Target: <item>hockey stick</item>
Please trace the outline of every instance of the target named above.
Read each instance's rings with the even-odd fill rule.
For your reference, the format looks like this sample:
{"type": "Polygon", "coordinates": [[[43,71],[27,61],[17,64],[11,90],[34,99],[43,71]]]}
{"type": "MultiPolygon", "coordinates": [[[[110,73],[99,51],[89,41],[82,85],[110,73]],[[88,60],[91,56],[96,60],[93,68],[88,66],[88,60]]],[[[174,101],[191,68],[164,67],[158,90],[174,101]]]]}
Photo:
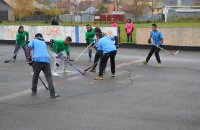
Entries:
{"type": "MultiPolygon", "coordinates": [[[[5,60],[4,63],[8,63],[16,56],[18,52],[21,48],[21,45],[19,48],[9,60],[5,60]]],[[[30,41],[26,41],[26,43],[24,44],[26,44],[30,41]]]]}
{"type": "Polygon", "coordinates": [[[73,59],[69,59],[69,61],[76,61],[73,59]]]}
{"type": "Polygon", "coordinates": [[[5,60],[4,63],[9,63],[17,54],[17,52],[15,53],[14,54],[9,60],[5,60]]]}
{"type": "Polygon", "coordinates": [[[5,60],[4,63],[9,63],[17,54],[17,53],[8,60],[5,60]]]}
{"type": "MultiPolygon", "coordinates": [[[[101,60],[103,56],[103,54],[99,54],[100,56],[98,60],[92,65],[86,69],[84,70],[84,74],[85,73],[96,65],[97,65],[100,60],[101,62],[101,60]]],[[[99,52],[97,51],[95,55],[96,58],[96,54],[99,52]]]]}
{"type": "Polygon", "coordinates": [[[12,57],[8,60],[5,60],[4,63],[8,63],[12,60],[14,56],[12,57]]]}
{"type": "MultiPolygon", "coordinates": [[[[83,75],[85,75],[85,73],[84,73],[80,70],[74,66],[67,60],[66,59],[66,63],[67,63],[73,68],[83,75]]],[[[61,55],[54,51],[52,52],[56,53],[61,59],[62,60],[64,60],[64,58],[67,59],[66,57],[61,58],[60,55],[61,57],[61,55]]]]}
{"type": "Polygon", "coordinates": [[[48,90],[48,88],[39,75],[38,79],[39,78],[46,90],[48,90]]]}
{"type": "Polygon", "coordinates": [[[167,53],[172,55],[176,55],[180,52],[179,51],[178,49],[175,53],[170,52],[159,46],[157,46],[153,44],[153,45],[167,53]]]}
{"type": "Polygon", "coordinates": [[[77,61],[84,53],[94,42],[94,40],[92,43],[85,48],[82,52],[83,53],[81,53],[76,57],[74,61],[77,61]]]}
{"type": "Polygon", "coordinates": [[[86,74],[74,66],[68,61],[66,62],[73,68],[83,75],[84,75],[86,74]]]}
{"type": "MultiPolygon", "coordinates": [[[[41,78],[40,76],[38,77],[41,82],[45,88],[47,91],[48,89],[48,88],[41,78]]],[[[32,67],[33,68],[32,64],[28,64],[32,67]]]]}
{"type": "Polygon", "coordinates": [[[85,72],[85,73],[89,70],[99,62],[99,59],[98,61],[83,71],[85,72]]]}

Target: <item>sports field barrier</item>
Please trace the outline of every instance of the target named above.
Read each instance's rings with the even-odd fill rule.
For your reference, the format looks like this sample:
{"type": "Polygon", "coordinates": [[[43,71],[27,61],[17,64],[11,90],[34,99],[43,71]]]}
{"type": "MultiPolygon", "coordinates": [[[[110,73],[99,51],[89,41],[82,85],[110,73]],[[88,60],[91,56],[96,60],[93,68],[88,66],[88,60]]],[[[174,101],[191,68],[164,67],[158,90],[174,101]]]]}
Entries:
{"type": "MultiPolygon", "coordinates": [[[[42,33],[45,40],[46,41],[50,41],[50,39],[65,39],[67,35],[72,37],[72,42],[77,43],[84,43],[86,42],[85,37],[86,27],[84,26],[24,26],[24,30],[27,30],[29,33],[30,40],[34,37],[36,33],[42,33]]],[[[7,26],[0,26],[0,40],[15,40],[16,38],[16,34],[19,26],[14,25],[12,25],[7,26]]],[[[108,36],[117,35],[117,27],[110,27],[103,26],[99,27],[101,28],[103,32],[107,33],[108,36]]]]}
{"type": "MultiPolygon", "coordinates": [[[[164,45],[177,46],[185,46],[196,47],[200,47],[200,28],[184,27],[179,28],[173,27],[169,27],[165,28],[159,28],[159,30],[163,33],[164,39],[164,45]]],[[[151,28],[146,28],[147,27],[143,28],[137,28],[136,31],[136,43],[139,45],[147,44],[147,41],[150,35],[151,28]]]]}

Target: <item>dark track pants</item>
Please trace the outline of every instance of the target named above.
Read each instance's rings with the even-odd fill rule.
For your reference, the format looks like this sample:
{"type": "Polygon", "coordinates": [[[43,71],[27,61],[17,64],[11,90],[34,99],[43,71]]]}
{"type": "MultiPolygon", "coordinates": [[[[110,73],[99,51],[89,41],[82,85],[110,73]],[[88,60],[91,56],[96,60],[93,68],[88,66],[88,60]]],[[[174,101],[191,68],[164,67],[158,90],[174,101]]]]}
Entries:
{"type": "Polygon", "coordinates": [[[102,58],[100,62],[99,72],[99,76],[103,76],[103,72],[105,69],[107,62],[108,58],[110,58],[111,68],[111,73],[115,73],[115,58],[117,51],[113,51],[108,53],[103,54],[102,58]]]}
{"type": "Polygon", "coordinates": [[[50,64],[45,62],[33,62],[32,66],[33,68],[33,72],[34,72],[32,80],[32,91],[36,92],[37,90],[38,78],[41,71],[43,71],[43,72],[48,83],[48,87],[49,89],[50,95],[54,95],[55,93],[53,82],[52,77],[51,71],[50,64]]]}
{"type": "MultiPolygon", "coordinates": [[[[155,53],[155,56],[158,63],[162,63],[161,62],[159,54],[160,48],[157,47],[153,45],[152,46],[148,55],[146,59],[146,61],[147,63],[150,59],[153,53],[155,53]]],[[[160,45],[160,47],[161,47],[161,46],[160,45]]]]}
{"type": "Polygon", "coordinates": [[[97,51],[94,58],[94,67],[93,65],[92,70],[96,70],[96,66],[97,66],[99,59],[100,61],[103,55],[103,52],[99,51],[97,51]]]}

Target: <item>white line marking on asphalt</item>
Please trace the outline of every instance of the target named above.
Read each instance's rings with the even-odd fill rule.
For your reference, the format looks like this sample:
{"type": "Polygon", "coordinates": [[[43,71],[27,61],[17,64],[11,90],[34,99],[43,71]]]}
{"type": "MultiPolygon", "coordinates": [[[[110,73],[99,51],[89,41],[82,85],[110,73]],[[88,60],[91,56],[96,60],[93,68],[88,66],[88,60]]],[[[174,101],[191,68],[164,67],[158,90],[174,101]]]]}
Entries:
{"type": "MultiPolygon", "coordinates": [[[[2,102],[7,100],[16,98],[17,97],[29,94],[31,94],[31,89],[26,89],[26,90],[19,92],[11,94],[6,96],[0,97],[0,101],[2,102]]],[[[125,62],[120,64],[116,66],[116,69],[119,68],[130,65],[137,63],[143,60],[141,59],[140,59],[133,61],[129,62],[125,62]]],[[[67,81],[72,81],[80,79],[84,77],[85,76],[73,76],[75,77],[68,78],[67,81]]],[[[41,85],[40,87],[39,85],[37,90],[41,90],[45,88],[41,85]]],[[[54,84],[61,83],[63,82],[57,81],[59,82],[54,82],[54,84]]]]}
{"type": "MultiPolygon", "coordinates": [[[[22,91],[9,95],[1,97],[0,96],[0,101],[3,101],[15,98],[21,96],[29,94],[31,94],[31,89],[27,89],[23,91],[22,91]]],[[[37,90],[41,90],[44,89],[43,86],[38,86],[37,90]]]]}

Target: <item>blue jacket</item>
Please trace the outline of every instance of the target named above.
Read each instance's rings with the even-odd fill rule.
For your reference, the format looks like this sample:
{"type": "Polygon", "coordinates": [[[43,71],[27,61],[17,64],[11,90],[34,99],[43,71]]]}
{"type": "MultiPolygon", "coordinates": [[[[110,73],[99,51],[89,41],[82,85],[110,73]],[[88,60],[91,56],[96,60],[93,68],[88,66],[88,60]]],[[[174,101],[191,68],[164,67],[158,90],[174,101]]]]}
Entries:
{"type": "Polygon", "coordinates": [[[36,62],[45,62],[50,63],[50,57],[48,53],[47,44],[43,41],[38,39],[34,39],[30,41],[28,45],[33,51],[33,55],[32,60],[36,62]]]}
{"type": "Polygon", "coordinates": [[[106,36],[98,40],[97,46],[97,50],[99,51],[103,51],[103,53],[107,53],[117,50],[116,47],[113,42],[114,42],[115,39],[114,36],[106,36]]]}

